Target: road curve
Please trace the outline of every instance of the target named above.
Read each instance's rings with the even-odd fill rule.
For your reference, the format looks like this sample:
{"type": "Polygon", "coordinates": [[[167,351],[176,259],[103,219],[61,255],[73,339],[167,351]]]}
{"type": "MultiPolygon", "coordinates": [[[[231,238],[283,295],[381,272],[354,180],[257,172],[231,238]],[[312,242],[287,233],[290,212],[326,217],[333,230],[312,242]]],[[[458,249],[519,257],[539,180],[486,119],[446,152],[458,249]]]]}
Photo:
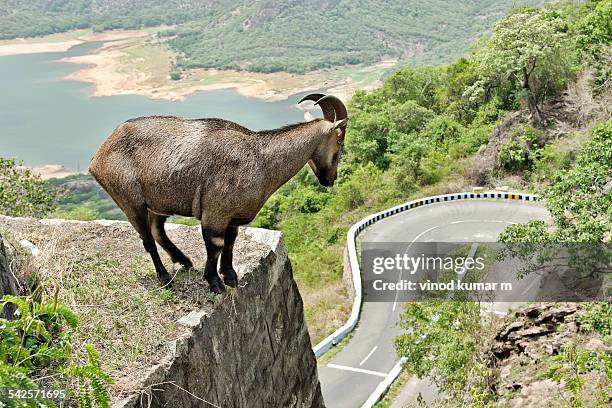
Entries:
{"type": "MultiPolygon", "coordinates": [[[[378,221],[359,236],[363,242],[404,242],[408,245],[412,242],[493,242],[504,228],[513,223],[522,223],[536,219],[549,220],[548,212],[541,203],[530,201],[479,199],[435,203],[412,209],[378,221]]],[[[396,326],[402,306],[395,303],[370,303],[364,301],[359,322],[349,343],[324,366],[319,367],[319,377],[326,406],[330,408],[358,408],[362,406],[398,361],[393,345],[393,339],[401,332],[396,326]]],[[[426,399],[435,394],[435,389],[427,381],[414,378],[401,394],[402,403],[415,402],[419,391],[426,399]]]]}

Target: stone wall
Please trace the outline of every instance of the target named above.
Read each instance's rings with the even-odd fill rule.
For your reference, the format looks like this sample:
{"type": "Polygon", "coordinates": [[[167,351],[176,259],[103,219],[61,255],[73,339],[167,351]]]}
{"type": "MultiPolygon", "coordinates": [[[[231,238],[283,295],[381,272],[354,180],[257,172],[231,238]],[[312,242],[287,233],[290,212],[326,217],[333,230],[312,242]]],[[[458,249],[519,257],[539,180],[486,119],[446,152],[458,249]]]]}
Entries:
{"type": "Polygon", "coordinates": [[[193,312],[181,319],[180,324],[190,327],[190,332],[174,342],[172,354],[151,370],[143,384],[142,391],[120,402],[116,407],[126,408],[147,407],[266,407],[324,407],[317,374],[316,364],[303,314],[303,306],[280,233],[249,228],[246,232],[253,240],[270,244],[271,251],[254,270],[246,272],[240,281],[240,288],[217,304],[212,313],[193,312]]]}
{"type": "MultiPolygon", "coordinates": [[[[222,296],[209,296],[207,286],[183,275],[192,287],[178,282],[172,290],[182,305],[178,313],[170,304],[151,309],[158,313],[169,313],[165,318],[152,321],[151,336],[159,336],[159,324],[168,324],[177,329],[152,344],[155,358],[137,357],[148,364],[135,363],[126,368],[121,367],[111,373],[116,382],[110,391],[116,408],[155,407],[191,408],[200,407],[283,407],[317,408],[323,406],[315,358],[304,318],[303,305],[280,232],[242,227],[235,248],[235,266],[240,279],[238,289],[230,289],[222,296]],[[185,309],[188,298],[194,300],[185,309]]],[[[94,271],[92,266],[79,270],[89,278],[104,283],[103,275],[125,272],[136,276],[133,291],[153,291],[157,283],[153,273],[139,272],[142,264],[150,265],[139,238],[131,226],[124,222],[100,221],[88,222],[57,220],[40,220],[0,216],[0,231],[10,235],[16,241],[27,240],[37,247],[36,264],[56,280],[68,282],[72,266],[64,264],[66,260],[84,262],[88,259],[97,259],[105,265],[109,259],[113,261],[108,268],[94,271]]],[[[196,266],[204,265],[203,245],[199,228],[168,224],[166,228],[171,239],[193,259],[196,266]]],[[[142,324],[134,321],[130,309],[137,299],[150,299],[146,297],[123,299],[107,288],[105,292],[106,312],[126,313],[123,324],[142,324]]],[[[81,323],[87,327],[88,317],[87,313],[81,315],[81,323]]],[[[2,249],[0,245],[0,269],[5,267],[2,249]]],[[[129,332],[148,335],[146,328],[129,332]]],[[[200,271],[192,271],[195,280],[200,281],[200,271]]],[[[116,330],[115,324],[102,326],[110,330],[116,330]]],[[[117,347],[125,345],[118,341],[117,347]]]]}

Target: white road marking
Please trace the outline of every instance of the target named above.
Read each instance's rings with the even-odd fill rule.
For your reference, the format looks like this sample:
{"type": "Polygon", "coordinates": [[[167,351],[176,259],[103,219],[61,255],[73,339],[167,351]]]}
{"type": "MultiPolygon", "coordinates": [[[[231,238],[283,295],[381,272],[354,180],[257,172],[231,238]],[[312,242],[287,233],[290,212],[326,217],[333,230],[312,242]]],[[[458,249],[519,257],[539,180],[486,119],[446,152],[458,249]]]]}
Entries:
{"type": "Polygon", "coordinates": [[[378,347],[379,346],[374,346],[374,347],[365,357],[359,364],[361,366],[369,359],[376,350],[378,347]]]}
{"type": "Polygon", "coordinates": [[[388,375],[385,373],[357,368],[340,365],[329,363],[328,362],[327,367],[333,368],[341,370],[350,371],[377,376],[385,378],[388,375]]]}
{"type": "MultiPolygon", "coordinates": [[[[463,220],[453,221],[449,224],[473,223],[473,222],[484,223],[482,222],[489,223],[495,223],[514,224],[518,223],[508,221],[498,220],[480,220],[474,219],[476,220],[463,220]]],[[[440,226],[435,226],[423,231],[414,238],[404,252],[407,253],[411,247],[420,237],[429,232],[442,226],[443,225],[438,225],[440,226]]],[[[399,288],[396,292],[392,308],[393,313],[396,310],[399,293],[399,288]]],[[[402,269],[400,269],[399,277],[397,282],[401,281],[402,275],[402,269]]],[[[469,237],[464,237],[464,239],[469,240],[469,237]]]]}
{"type": "MultiPolygon", "coordinates": [[[[422,232],[413,239],[407,248],[406,247],[405,253],[408,253],[409,250],[414,243],[423,235],[435,229],[439,228],[439,226],[434,226],[422,232]]],[[[399,293],[399,288],[396,292],[392,309],[393,313],[395,310],[397,305],[397,301],[399,293]]],[[[400,269],[400,272],[398,282],[400,282],[402,277],[402,269],[400,269]]]]}
{"type": "Polygon", "coordinates": [[[410,244],[407,248],[405,252],[409,252],[408,251],[411,247],[420,237],[429,232],[440,227],[441,226],[434,226],[423,231],[419,234],[412,240],[410,244]]]}
{"type": "Polygon", "coordinates": [[[539,283],[539,281],[535,279],[534,279],[523,292],[529,292],[533,287],[536,283],[539,283]]]}
{"type": "Polygon", "coordinates": [[[476,222],[477,223],[487,222],[490,223],[499,223],[512,224],[516,224],[518,223],[508,221],[498,220],[479,220],[476,219],[472,220],[460,220],[451,222],[450,224],[472,223],[476,222]]]}

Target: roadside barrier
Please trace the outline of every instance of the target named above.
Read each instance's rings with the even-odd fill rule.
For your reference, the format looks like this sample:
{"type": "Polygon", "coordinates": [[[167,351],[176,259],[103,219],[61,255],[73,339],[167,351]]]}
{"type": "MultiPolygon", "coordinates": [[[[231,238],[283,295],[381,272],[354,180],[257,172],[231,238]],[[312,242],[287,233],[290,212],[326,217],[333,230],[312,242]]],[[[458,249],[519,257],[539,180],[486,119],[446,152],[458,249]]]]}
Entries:
{"type": "MultiPolygon", "coordinates": [[[[342,326],[316,345],[313,349],[315,356],[319,358],[336,345],[351,332],[358,323],[362,300],[362,289],[361,274],[356,246],[357,237],[365,228],[381,220],[405,211],[427,205],[437,203],[462,200],[481,199],[517,200],[528,201],[537,201],[536,195],[522,193],[490,191],[491,192],[464,192],[427,197],[410,201],[368,216],[353,225],[347,233],[347,245],[349,265],[351,272],[354,294],[354,300],[350,316],[342,326]]],[[[381,399],[393,382],[401,372],[402,358],[379,385],[363,407],[369,407],[381,399]]]]}

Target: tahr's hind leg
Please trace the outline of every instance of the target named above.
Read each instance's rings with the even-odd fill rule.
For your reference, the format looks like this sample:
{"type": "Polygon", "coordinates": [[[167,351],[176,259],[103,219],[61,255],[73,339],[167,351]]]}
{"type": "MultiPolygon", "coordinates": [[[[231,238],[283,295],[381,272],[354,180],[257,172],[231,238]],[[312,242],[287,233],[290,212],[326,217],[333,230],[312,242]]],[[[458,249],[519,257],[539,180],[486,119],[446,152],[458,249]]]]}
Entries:
{"type": "Polygon", "coordinates": [[[217,229],[207,226],[202,222],[202,232],[207,254],[207,257],[205,266],[204,277],[208,283],[212,292],[217,293],[224,292],[225,288],[223,283],[217,272],[217,266],[219,257],[223,247],[225,229],[217,229]]]}
{"type": "Polygon", "coordinates": [[[238,232],[238,226],[231,226],[231,225],[226,228],[224,239],[224,245],[221,254],[220,267],[220,271],[223,277],[223,280],[226,285],[235,288],[238,284],[238,277],[233,267],[233,248],[238,232]]]}
{"type": "Polygon", "coordinates": [[[170,287],[172,279],[171,275],[168,273],[161,260],[152,234],[146,207],[136,209],[130,208],[125,208],[124,210],[130,222],[139,234],[143,242],[144,247],[151,257],[159,279],[163,286],[170,287]]]}
{"type": "Polygon", "coordinates": [[[149,210],[148,217],[149,215],[149,221],[153,238],[169,255],[174,263],[179,263],[187,268],[191,268],[193,265],[190,259],[170,241],[164,229],[164,225],[168,217],[154,213],[149,210]]]}
{"type": "Polygon", "coordinates": [[[157,249],[151,230],[146,203],[138,182],[135,177],[134,172],[130,171],[130,166],[124,165],[131,159],[119,154],[114,154],[112,160],[105,162],[97,163],[96,167],[98,172],[106,176],[102,178],[96,175],[96,179],[109,194],[116,203],[126,215],[129,221],[138,233],[143,243],[145,249],[151,257],[159,279],[165,287],[170,285],[172,279],[165,268],[159,256],[157,249]]]}

